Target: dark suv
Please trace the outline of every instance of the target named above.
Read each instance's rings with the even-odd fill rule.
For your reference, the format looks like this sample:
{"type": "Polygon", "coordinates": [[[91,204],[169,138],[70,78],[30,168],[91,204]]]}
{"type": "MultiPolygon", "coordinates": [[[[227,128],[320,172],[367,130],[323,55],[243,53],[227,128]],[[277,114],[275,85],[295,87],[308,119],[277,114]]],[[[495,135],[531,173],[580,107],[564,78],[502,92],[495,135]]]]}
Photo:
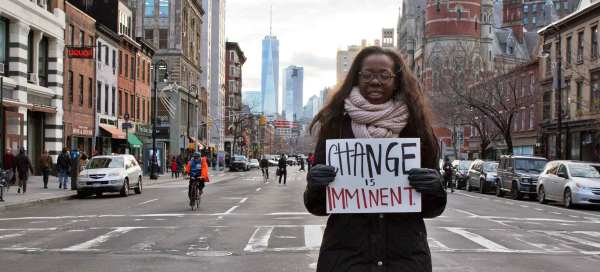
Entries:
{"type": "Polygon", "coordinates": [[[538,178],[547,163],[547,159],[542,157],[520,156],[506,155],[508,156],[501,156],[497,172],[498,174],[498,184],[496,187],[496,196],[502,196],[508,191],[513,199],[521,199],[524,195],[528,195],[530,199],[536,199],[536,186],[538,178]]]}
{"type": "Polygon", "coordinates": [[[230,164],[230,171],[249,171],[250,167],[249,168],[249,163],[246,157],[242,155],[234,155],[230,164]]]}

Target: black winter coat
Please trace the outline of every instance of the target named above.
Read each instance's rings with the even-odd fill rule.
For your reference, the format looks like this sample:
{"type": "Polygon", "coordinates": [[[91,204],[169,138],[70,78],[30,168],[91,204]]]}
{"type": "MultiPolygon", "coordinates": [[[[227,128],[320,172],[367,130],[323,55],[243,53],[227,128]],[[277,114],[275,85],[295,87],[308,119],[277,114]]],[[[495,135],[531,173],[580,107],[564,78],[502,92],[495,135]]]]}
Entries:
{"type": "MultiPolygon", "coordinates": [[[[387,271],[399,272],[406,271],[415,272],[428,271],[432,270],[430,251],[428,246],[426,229],[423,218],[432,218],[440,215],[446,207],[446,196],[444,191],[443,197],[437,197],[422,193],[422,213],[374,214],[330,214],[328,220],[321,246],[317,268],[317,272],[329,272],[333,271],[348,272],[387,271]]],[[[311,214],[322,216],[326,216],[326,193],[324,189],[311,189],[307,187],[304,196],[304,205],[311,214]]],[[[428,155],[431,147],[421,145],[422,167],[427,168],[438,169],[437,163],[438,159],[428,155]]],[[[346,115],[338,138],[354,138],[350,123],[350,118],[346,115]]],[[[319,141],[316,147],[316,164],[325,164],[325,141],[319,141]]],[[[399,137],[404,138],[417,137],[409,122],[406,128],[400,133],[399,137]]]]}

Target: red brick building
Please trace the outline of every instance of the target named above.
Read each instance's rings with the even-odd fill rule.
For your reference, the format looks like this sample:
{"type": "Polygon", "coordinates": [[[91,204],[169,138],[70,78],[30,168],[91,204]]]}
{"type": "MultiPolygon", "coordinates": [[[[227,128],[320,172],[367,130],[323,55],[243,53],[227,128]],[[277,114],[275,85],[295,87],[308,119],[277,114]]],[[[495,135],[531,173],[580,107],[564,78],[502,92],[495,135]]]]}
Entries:
{"type": "MultiPolygon", "coordinates": [[[[94,116],[95,78],[95,58],[70,58],[65,54],[64,63],[64,86],[63,97],[64,119],[64,146],[72,149],[76,149],[91,155],[92,140],[94,127],[94,116]]],[[[90,47],[94,48],[95,42],[95,20],[91,17],[74,6],[67,2],[65,5],[66,16],[65,47],[90,47]]]]}
{"type": "Polygon", "coordinates": [[[238,137],[241,137],[241,126],[240,126],[242,103],[241,99],[242,83],[242,67],[246,60],[246,58],[238,43],[234,42],[226,42],[225,63],[225,132],[224,148],[226,153],[230,154],[237,153],[240,149],[239,141],[238,137]]]}

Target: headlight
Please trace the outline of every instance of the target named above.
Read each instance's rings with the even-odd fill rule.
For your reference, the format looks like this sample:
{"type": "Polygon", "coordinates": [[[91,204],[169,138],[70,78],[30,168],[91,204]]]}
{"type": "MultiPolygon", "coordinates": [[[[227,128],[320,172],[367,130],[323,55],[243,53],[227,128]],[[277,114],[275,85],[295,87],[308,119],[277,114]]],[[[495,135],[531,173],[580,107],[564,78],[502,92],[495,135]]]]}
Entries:
{"type": "Polygon", "coordinates": [[[117,172],[112,172],[114,173],[110,173],[106,176],[111,177],[117,177],[121,176],[121,173],[117,172]]]}
{"type": "Polygon", "coordinates": [[[524,178],[521,178],[521,182],[526,183],[530,183],[531,182],[530,178],[526,177],[522,177],[524,178]]]}
{"type": "Polygon", "coordinates": [[[117,184],[121,182],[120,180],[111,180],[110,183],[113,184],[117,184]]]}
{"type": "Polygon", "coordinates": [[[86,174],[80,174],[79,177],[82,178],[88,178],[88,175],[86,174]]]}
{"type": "Polygon", "coordinates": [[[575,183],[576,188],[581,192],[591,192],[591,188],[590,187],[586,187],[582,185],[579,183],[575,183]]]}

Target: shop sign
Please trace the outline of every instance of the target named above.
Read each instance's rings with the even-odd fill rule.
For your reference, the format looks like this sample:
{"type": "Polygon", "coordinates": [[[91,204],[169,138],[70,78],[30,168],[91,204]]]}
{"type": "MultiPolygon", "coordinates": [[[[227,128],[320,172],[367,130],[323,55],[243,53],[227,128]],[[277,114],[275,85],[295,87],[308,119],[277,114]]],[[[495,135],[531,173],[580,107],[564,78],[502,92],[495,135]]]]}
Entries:
{"type": "Polygon", "coordinates": [[[94,59],[94,47],[86,46],[82,47],[67,47],[66,51],[68,59],[69,58],[79,58],[90,59],[94,59]]]}
{"type": "Polygon", "coordinates": [[[92,129],[85,126],[76,126],[78,127],[73,127],[72,134],[75,135],[91,136],[93,135],[93,131],[92,129]]]}

